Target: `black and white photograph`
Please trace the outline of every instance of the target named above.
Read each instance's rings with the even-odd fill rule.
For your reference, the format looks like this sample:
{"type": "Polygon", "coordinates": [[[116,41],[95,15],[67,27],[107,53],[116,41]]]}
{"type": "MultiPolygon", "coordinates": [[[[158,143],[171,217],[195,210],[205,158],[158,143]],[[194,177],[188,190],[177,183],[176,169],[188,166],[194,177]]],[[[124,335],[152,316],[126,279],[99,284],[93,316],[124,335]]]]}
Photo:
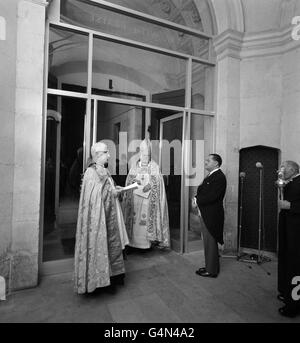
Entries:
{"type": "Polygon", "coordinates": [[[160,339],[168,342],[200,338],[198,325],[227,323],[246,324],[271,323],[300,324],[300,0],[0,0],[0,323],[99,323],[99,339],[119,340],[160,339]]]}

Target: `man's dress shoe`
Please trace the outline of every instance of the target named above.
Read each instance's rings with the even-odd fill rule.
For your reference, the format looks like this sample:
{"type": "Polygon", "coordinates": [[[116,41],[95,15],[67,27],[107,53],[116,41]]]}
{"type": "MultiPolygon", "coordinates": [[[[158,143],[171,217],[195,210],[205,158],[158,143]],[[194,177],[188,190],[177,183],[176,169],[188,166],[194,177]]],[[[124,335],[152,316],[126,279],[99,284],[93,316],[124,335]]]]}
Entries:
{"type": "Polygon", "coordinates": [[[203,268],[199,268],[198,271],[197,269],[195,273],[199,275],[201,274],[199,273],[202,273],[206,271],[206,268],[205,267],[201,267],[203,268]]]}
{"type": "Polygon", "coordinates": [[[199,270],[195,272],[197,273],[195,274],[197,274],[204,277],[209,277],[216,278],[217,276],[216,274],[212,274],[206,271],[200,272],[199,270]]]}
{"type": "Polygon", "coordinates": [[[288,306],[284,306],[284,307],[279,308],[279,310],[278,310],[281,315],[286,317],[293,318],[297,316],[300,312],[298,308],[289,308],[288,306]]]}

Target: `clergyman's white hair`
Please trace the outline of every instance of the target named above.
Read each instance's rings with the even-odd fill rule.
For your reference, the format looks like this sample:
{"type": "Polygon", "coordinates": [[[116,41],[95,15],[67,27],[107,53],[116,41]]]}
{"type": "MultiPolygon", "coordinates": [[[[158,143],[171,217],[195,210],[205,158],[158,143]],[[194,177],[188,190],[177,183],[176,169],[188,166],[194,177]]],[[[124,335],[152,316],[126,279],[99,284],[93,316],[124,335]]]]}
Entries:
{"type": "Polygon", "coordinates": [[[95,161],[97,157],[99,152],[102,152],[107,150],[107,145],[105,143],[101,142],[96,142],[96,143],[92,145],[91,150],[91,154],[94,161],[95,162],[97,161],[95,161]]]}

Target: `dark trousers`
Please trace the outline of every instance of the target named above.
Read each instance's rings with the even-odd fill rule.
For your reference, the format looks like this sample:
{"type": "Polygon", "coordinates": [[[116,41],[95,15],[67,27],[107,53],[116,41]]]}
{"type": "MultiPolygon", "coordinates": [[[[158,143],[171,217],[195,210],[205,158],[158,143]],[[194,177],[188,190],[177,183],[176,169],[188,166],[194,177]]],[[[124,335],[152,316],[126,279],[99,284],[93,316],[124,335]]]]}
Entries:
{"type": "Polygon", "coordinates": [[[284,296],[287,307],[300,309],[300,300],[296,300],[292,298],[293,289],[297,286],[291,282],[295,276],[300,276],[300,254],[299,250],[300,238],[299,226],[294,227],[288,223],[287,216],[287,212],[282,209],[279,216],[278,237],[278,292],[284,296]]]}
{"type": "Polygon", "coordinates": [[[215,239],[210,233],[202,220],[203,225],[202,226],[203,241],[204,245],[205,265],[206,271],[212,274],[217,275],[218,275],[220,270],[219,255],[218,245],[216,240],[215,239]]]}
{"type": "Polygon", "coordinates": [[[286,286],[286,265],[287,267],[286,258],[286,233],[285,216],[281,213],[279,217],[278,236],[278,282],[277,286],[278,288],[278,292],[283,295],[284,295],[286,286]]]}

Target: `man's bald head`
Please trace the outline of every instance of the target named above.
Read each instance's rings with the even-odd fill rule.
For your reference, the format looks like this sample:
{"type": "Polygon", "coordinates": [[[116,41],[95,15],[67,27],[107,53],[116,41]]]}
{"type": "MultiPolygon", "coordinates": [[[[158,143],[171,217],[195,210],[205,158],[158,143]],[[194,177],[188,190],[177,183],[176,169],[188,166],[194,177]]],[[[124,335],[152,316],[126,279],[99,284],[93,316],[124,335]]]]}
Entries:
{"type": "Polygon", "coordinates": [[[289,160],[282,163],[282,166],[284,170],[284,175],[285,179],[289,179],[294,176],[298,174],[299,174],[299,166],[296,162],[289,160]]]}
{"type": "Polygon", "coordinates": [[[287,161],[285,162],[287,166],[288,166],[293,169],[296,173],[299,173],[299,166],[296,162],[292,161],[288,160],[290,161],[287,161]]]}

